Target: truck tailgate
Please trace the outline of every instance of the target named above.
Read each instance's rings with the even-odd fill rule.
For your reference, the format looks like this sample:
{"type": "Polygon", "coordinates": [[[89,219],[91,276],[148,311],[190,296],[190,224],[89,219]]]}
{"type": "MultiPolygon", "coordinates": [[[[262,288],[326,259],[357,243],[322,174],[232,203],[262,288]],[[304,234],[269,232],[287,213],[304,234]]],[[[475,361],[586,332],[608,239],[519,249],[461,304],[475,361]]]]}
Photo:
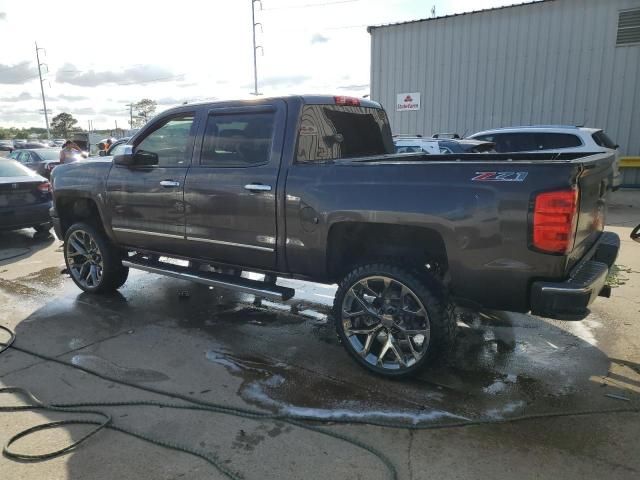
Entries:
{"type": "Polygon", "coordinates": [[[575,264],[597,240],[604,229],[607,197],[610,190],[613,172],[613,166],[615,159],[614,154],[606,154],[591,155],[582,167],[578,175],[579,197],[579,210],[576,229],[574,247],[569,256],[568,269],[572,268],[575,264]]]}

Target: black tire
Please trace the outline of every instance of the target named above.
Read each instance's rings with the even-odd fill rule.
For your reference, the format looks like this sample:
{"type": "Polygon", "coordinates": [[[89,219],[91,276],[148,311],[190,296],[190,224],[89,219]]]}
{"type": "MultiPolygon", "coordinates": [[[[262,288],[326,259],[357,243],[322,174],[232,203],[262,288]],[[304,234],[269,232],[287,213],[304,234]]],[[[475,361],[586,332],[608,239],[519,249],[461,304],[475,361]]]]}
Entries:
{"type": "Polygon", "coordinates": [[[41,234],[44,233],[48,233],[54,225],[51,222],[43,224],[37,225],[33,227],[36,231],[36,232],[41,234]]]}
{"type": "MultiPolygon", "coordinates": [[[[76,223],[71,226],[65,234],[63,250],[67,269],[72,279],[81,290],[90,293],[106,293],[115,291],[125,283],[128,276],[128,268],[122,266],[121,258],[119,250],[113,246],[104,233],[93,226],[85,223],[76,223]],[[96,245],[97,256],[99,260],[101,273],[95,281],[83,281],[80,269],[80,264],[95,261],[74,251],[73,245],[68,245],[72,236],[76,242],[79,235],[96,245]]],[[[81,245],[86,248],[86,243],[81,245]]]]}
{"type": "MultiPolygon", "coordinates": [[[[447,355],[455,342],[456,328],[456,320],[445,289],[439,281],[428,273],[417,273],[404,266],[387,263],[373,263],[357,266],[340,281],[334,302],[333,311],[337,334],[350,355],[362,366],[371,372],[387,377],[402,377],[414,374],[426,365],[436,359],[447,355]],[[362,308],[350,292],[353,287],[357,289],[364,281],[366,286],[382,277],[390,279],[392,284],[407,288],[412,295],[410,299],[418,307],[420,302],[426,311],[424,318],[403,315],[407,310],[383,303],[379,312],[387,308],[395,308],[397,316],[385,315],[388,323],[391,316],[394,320],[391,327],[383,326],[383,318],[355,312],[356,316],[351,321],[343,312],[345,297],[350,294],[351,306],[356,305],[356,311],[362,308]],[[419,359],[401,356],[405,360],[410,359],[413,363],[408,362],[403,366],[398,361],[398,368],[388,366],[394,362],[379,362],[379,356],[374,365],[371,355],[375,357],[374,346],[380,346],[385,339],[400,341],[395,347],[411,345],[411,352],[417,346],[414,342],[419,335],[414,335],[413,339],[403,335],[402,330],[394,330],[399,322],[406,328],[405,320],[395,321],[397,317],[416,318],[429,329],[428,334],[422,336],[421,355],[419,359]],[[366,330],[379,324],[384,333],[374,336],[370,346],[371,352],[366,349],[366,339],[353,334],[353,330],[358,330],[365,325],[351,329],[356,322],[372,322],[364,326],[366,330]],[[362,347],[360,351],[356,350],[357,345],[362,347]],[[349,328],[349,336],[345,330],[349,328]]],[[[407,293],[401,295],[395,301],[404,305],[407,293]]],[[[373,307],[378,298],[368,305],[373,307]]],[[[389,352],[382,359],[388,358],[389,352]]]]}

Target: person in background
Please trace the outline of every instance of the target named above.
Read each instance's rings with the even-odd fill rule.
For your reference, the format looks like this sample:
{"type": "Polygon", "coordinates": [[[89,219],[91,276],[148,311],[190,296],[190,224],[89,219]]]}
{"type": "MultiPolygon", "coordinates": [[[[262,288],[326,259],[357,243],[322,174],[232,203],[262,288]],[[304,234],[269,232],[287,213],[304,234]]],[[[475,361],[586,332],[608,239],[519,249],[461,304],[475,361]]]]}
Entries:
{"type": "Polygon", "coordinates": [[[108,138],[106,141],[105,150],[107,153],[113,142],[111,138],[108,138]]]}
{"type": "Polygon", "coordinates": [[[82,155],[82,152],[78,145],[71,141],[67,140],[64,144],[60,152],[60,163],[64,164],[74,162],[80,159],[82,155]]]}

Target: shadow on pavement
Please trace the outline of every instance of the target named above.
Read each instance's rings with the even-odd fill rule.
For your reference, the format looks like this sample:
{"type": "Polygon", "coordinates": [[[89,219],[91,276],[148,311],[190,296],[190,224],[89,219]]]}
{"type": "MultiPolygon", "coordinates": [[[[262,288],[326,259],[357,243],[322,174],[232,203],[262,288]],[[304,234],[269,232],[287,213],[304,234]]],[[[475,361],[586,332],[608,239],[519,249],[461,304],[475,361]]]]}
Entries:
{"type": "Polygon", "coordinates": [[[0,267],[2,267],[18,261],[26,259],[38,251],[43,249],[51,245],[55,241],[55,237],[50,233],[38,233],[31,229],[24,229],[15,231],[0,231],[0,267]]]}

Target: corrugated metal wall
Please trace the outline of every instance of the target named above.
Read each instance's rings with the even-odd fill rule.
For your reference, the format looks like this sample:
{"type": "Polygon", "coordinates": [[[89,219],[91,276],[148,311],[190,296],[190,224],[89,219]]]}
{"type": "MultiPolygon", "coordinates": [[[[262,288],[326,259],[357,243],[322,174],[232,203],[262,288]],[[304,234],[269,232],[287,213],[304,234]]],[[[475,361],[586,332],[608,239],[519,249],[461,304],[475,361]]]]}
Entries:
{"type": "Polygon", "coordinates": [[[640,45],[615,47],[619,10],[640,7],[640,0],[556,0],[395,26],[371,28],[371,96],[387,109],[394,133],[425,134],[444,132],[473,133],[480,130],[504,126],[539,124],[564,124],[603,127],[621,147],[622,155],[640,155],[640,45]],[[421,110],[395,112],[396,93],[421,92],[421,110]]]}

